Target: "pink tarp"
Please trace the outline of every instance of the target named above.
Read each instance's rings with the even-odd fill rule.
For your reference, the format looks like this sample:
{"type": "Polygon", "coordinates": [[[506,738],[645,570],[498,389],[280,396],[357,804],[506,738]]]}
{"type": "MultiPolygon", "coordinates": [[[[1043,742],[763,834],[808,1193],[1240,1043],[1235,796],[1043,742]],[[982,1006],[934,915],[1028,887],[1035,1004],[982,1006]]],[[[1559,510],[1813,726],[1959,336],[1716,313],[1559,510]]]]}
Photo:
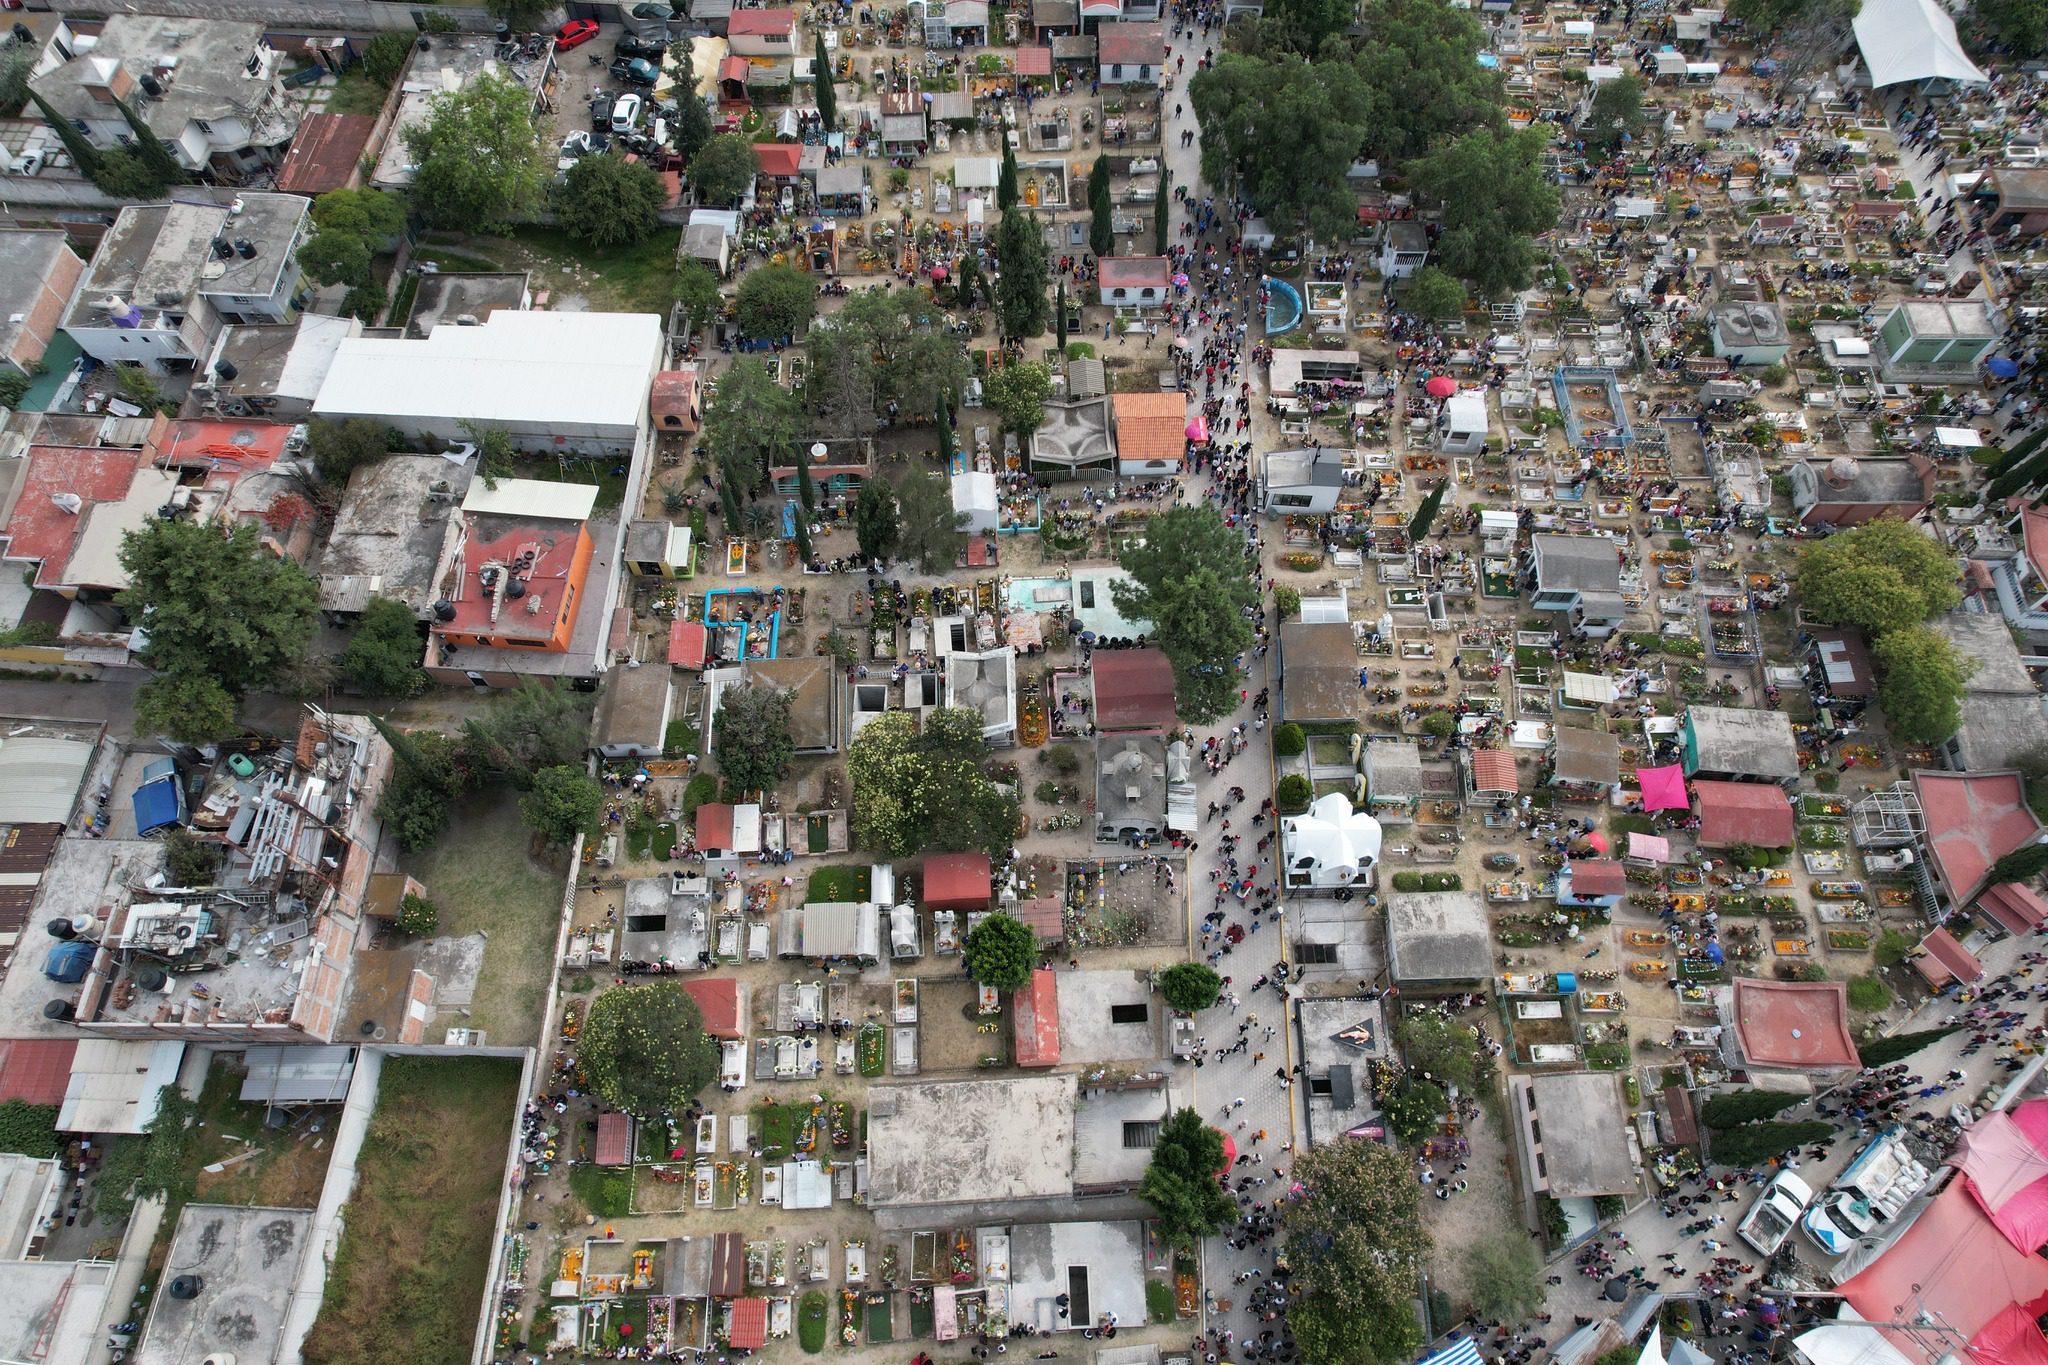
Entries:
{"type": "Polygon", "coordinates": [[[2048,1162],[2032,1139],[2010,1115],[2002,1112],[1986,1116],[1968,1128],[1950,1162],[1962,1172],[1974,1198],[2015,1249],[2028,1251],[2048,1241],[2048,1162]]]}
{"type": "Polygon", "coordinates": [[[1679,764],[1662,767],[1637,769],[1636,774],[1645,812],[1652,812],[1667,809],[1689,809],[1691,803],[1686,793],[1683,769],[1679,764]]]}
{"type": "Polygon", "coordinates": [[[1635,832],[1630,832],[1627,858],[1656,863],[1666,863],[1670,861],[1670,844],[1667,838],[1635,832]]]}
{"type": "Polygon", "coordinates": [[[1198,444],[1205,443],[1209,438],[1206,416],[1199,413],[1187,423],[1184,433],[1188,440],[1198,444]]]}
{"type": "MultiPolygon", "coordinates": [[[[1980,1365],[2048,1365],[2048,1346],[2031,1320],[2048,1306],[2048,1262],[2014,1247],[2004,1236],[1988,1236],[1987,1216],[1961,1180],[1944,1189],[1881,1257],[1838,1288],[1857,1313],[1872,1321],[1895,1321],[1923,1310],[1970,1341],[1969,1356],[1980,1365]]],[[[1885,1328],[1886,1337],[1912,1360],[1926,1360],[1934,1353],[1907,1332],[1885,1328]]]]}

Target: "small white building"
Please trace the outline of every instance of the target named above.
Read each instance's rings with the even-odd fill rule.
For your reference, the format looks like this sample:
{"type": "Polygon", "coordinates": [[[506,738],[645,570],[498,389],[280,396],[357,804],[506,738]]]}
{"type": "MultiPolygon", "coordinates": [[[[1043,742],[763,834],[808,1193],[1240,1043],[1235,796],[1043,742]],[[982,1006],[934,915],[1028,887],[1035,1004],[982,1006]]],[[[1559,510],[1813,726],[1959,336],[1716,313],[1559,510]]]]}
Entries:
{"type": "Polygon", "coordinates": [[[1462,391],[1447,399],[1437,418],[1437,448],[1446,454],[1465,455],[1476,454],[1484,450],[1489,432],[1489,421],[1486,400],[1483,392],[1462,391]]]}
{"type": "Polygon", "coordinates": [[[950,476],[952,502],[955,512],[966,516],[964,529],[974,535],[993,534],[997,527],[1000,502],[994,473],[971,470],[950,476]]]}
{"type": "Polygon", "coordinates": [[[1103,257],[1099,264],[1099,284],[1102,303],[1120,309],[1148,309],[1164,306],[1170,296],[1171,272],[1167,259],[1162,256],[1103,257]]]}
{"type": "Polygon", "coordinates": [[[1349,799],[1339,791],[1319,798],[1304,815],[1284,817],[1281,822],[1281,854],[1287,887],[1292,890],[1340,890],[1371,879],[1383,845],[1380,821],[1353,808],[1349,799]]]}
{"type": "Polygon", "coordinates": [[[1411,220],[1399,220],[1388,223],[1381,238],[1376,265],[1381,275],[1389,279],[1408,279],[1420,270],[1428,261],[1429,245],[1427,234],[1422,225],[1411,220]]]}

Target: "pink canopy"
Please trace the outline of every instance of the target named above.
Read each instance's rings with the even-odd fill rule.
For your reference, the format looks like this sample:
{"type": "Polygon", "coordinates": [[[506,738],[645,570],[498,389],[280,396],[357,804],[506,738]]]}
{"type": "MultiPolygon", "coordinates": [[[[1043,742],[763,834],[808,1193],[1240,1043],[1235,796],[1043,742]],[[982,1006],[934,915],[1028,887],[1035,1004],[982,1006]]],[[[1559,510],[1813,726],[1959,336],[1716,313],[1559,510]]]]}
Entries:
{"type": "Polygon", "coordinates": [[[1199,444],[1208,441],[1208,430],[1205,415],[1198,413],[1186,424],[1185,435],[1188,440],[1199,444]]]}
{"type": "Polygon", "coordinates": [[[1662,864],[1670,861],[1670,844],[1667,838],[1632,831],[1629,836],[1628,858],[1662,864]]]}
{"type": "Polygon", "coordinates": [[[2011,1113],[1999,1112],[1984,1117],[1968,1128],[1949,1162],[1962,1172],[1977,1203],[2015,1248],[2025,1253],[2048,1242],[2048,1156],[2041,1148],[2040,1122],[2048,1111],[2048,1101],[2034,1101],[2011,1113]]]}
{"type": "MultiPolygon", "coordinates": [[[[2031,1319],[2048,1306],[2048,1261],[2014,1247],[2004,1236],[1990,1236],[1983,1210],[1957,1180],[1936,1196],[1890,1248],[1838,1290],[1863,1318],[1884,1323],[1922,1308],[1970,1344],[1965,1358],[1979,1365],[2039,1365],[2048,1359],[2048,1345],[2031,1319]]],[[[1923,1338],[1892,1328],[1879,1328],[1911,1360],[1926,1360],[1933,1354],[1923,1338]]]]}
{"type": "Polygon", "coordinates": [[[1636,775],[1645,811],[1652,812],[1668,809],[1689,809],[1691,803],[1686,793],[1683,769],[1678,764],[1661,767],[1637,769],[1636,775]]]}
{"type": "Polygon", "coordinates": [[[1426,380],[1425,391],[1432,397],[1445,398],[1455,393],[1458,388],[1456,379],[1448,375],[1438,375],[1426,380]]]}

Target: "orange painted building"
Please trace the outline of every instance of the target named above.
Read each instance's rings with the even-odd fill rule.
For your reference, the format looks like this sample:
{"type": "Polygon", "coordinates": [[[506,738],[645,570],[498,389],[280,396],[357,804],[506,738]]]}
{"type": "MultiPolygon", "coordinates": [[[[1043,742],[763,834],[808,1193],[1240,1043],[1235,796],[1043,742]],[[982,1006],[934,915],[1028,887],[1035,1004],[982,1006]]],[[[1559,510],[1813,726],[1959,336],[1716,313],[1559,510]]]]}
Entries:
{"type": "Polygon", "coordinates": [[[569,650],[595,551],[587,524],[596,493],[595,485],[574,485],[535,480],[499,480],[494,490],[475,483],[465,499],[460,518],[460,541],[441,583],[431,630],[441,640],[456,647],[521,648],[558,653],[569,650]]]}

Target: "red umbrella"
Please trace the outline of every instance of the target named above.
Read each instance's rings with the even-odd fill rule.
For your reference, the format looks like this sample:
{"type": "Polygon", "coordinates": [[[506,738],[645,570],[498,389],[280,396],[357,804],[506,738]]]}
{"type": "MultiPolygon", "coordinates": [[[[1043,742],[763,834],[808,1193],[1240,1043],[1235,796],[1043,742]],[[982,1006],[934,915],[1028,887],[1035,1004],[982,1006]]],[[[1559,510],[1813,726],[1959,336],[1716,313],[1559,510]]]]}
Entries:
{"type": "Polygon", "coordinates": [[[1586,844],[1596,851],[1603,854],[1609,851],[1609,842],[1604,834],[1595,831],[1587,833],[1584,837],[1586,844]]]}
{"type": "Polygon", "coordinates": [[[1447,375],[1436,375],[1426,381],[1425,390],[1431,397],[1444,398],[1456,393],[1458,387],[1457,380],[1447,375]]]}
{"type": "Polygon", "coordinates": [[[1219,1174],[1226,1173],[1233,1167],[1237,1154],[1237,1150],[1233,1137],[1219,1129],[1213,1129],[1221,1135],[1223,1147],[1222,1167],[1219,1174]]]}

